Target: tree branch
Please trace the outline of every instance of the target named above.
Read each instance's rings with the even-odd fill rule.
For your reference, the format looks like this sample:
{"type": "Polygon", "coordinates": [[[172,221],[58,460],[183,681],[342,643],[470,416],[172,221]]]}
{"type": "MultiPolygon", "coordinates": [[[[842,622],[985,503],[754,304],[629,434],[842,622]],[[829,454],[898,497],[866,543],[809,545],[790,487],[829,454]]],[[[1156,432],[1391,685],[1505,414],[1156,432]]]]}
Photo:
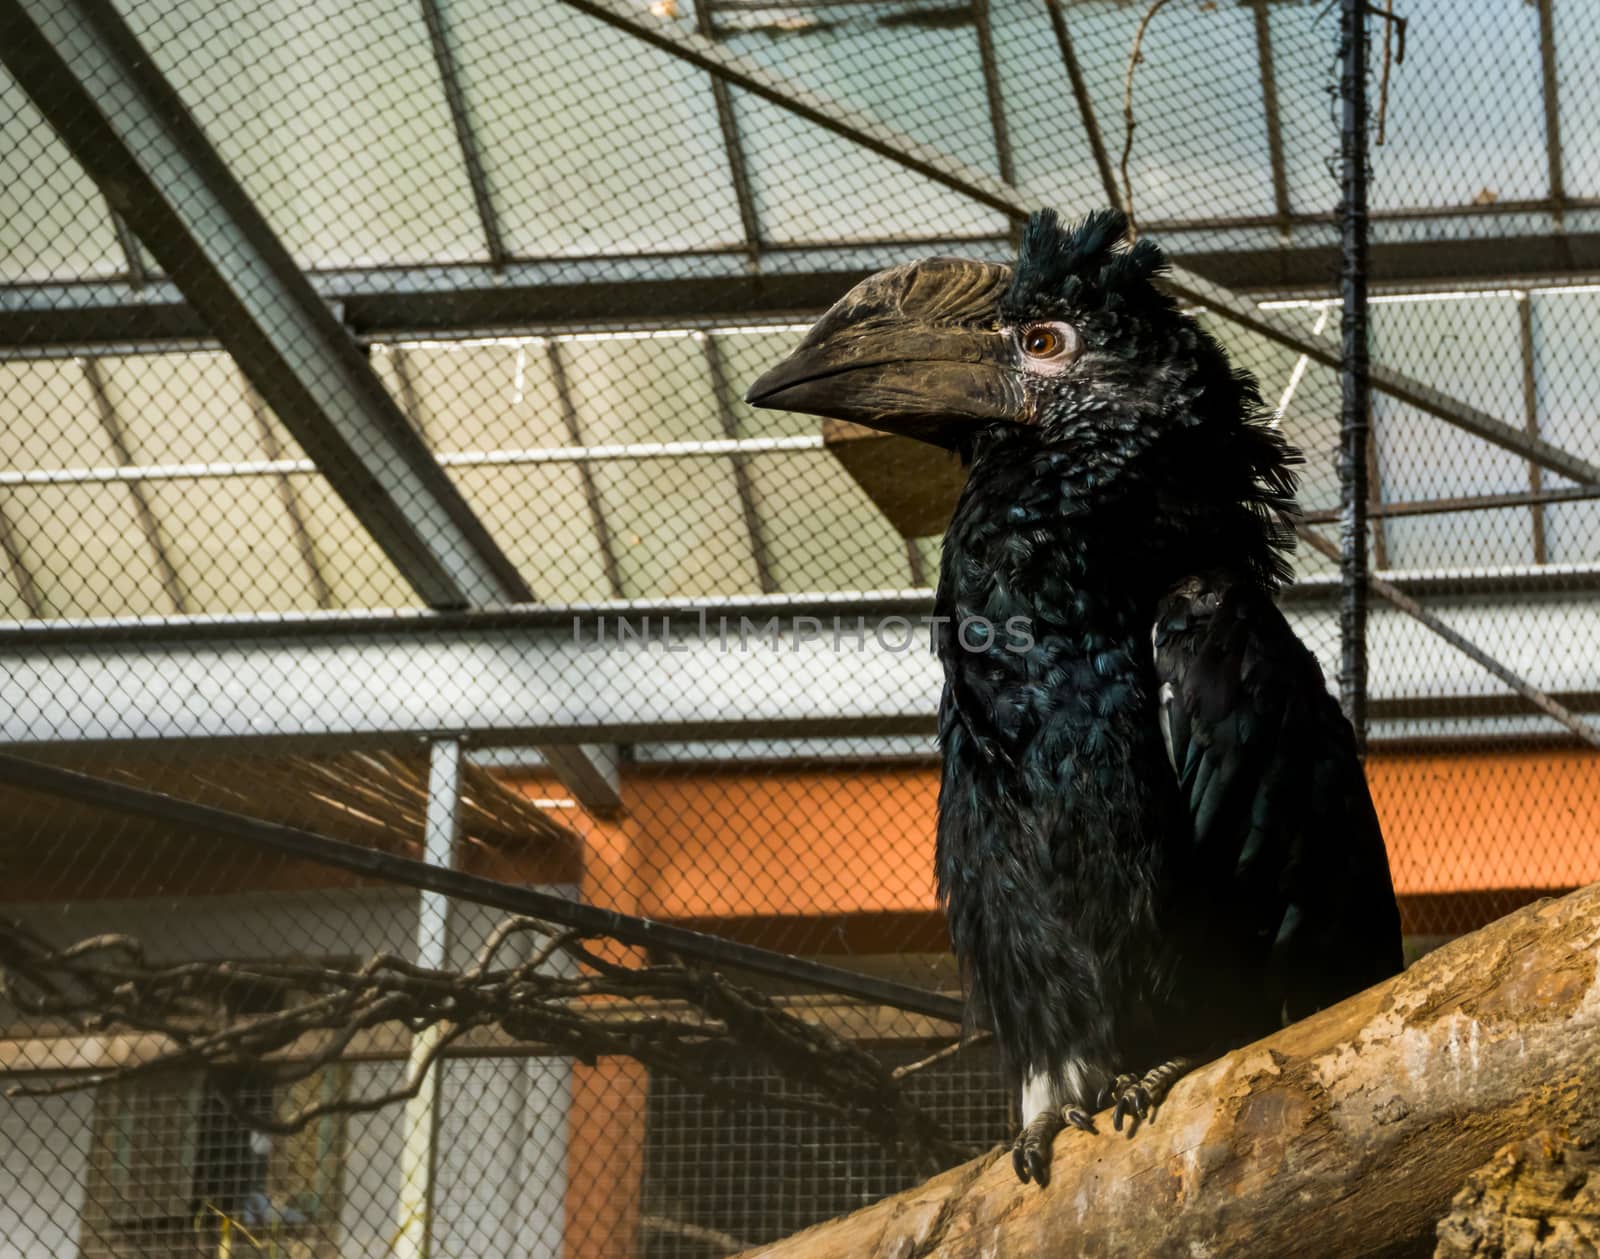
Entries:
{"type": "MultiPolygon", "coordinates": [[[[764,994],[685,963],[626,966],[600,956],[575,932],[524,917],[500,921],[465,970],[429,970],[392,954],[377,954],[356,967],[301,960],[151,963],[137,939],[105,934],[58,949],[21,924],[0,922],[0,996],[23,1014],[65,1025],[84,1036],[132,1029],[154,1035],[155,1051],[98,1071],[11,1085],[6,1096],[71,1092],[118,1079],[183,1068],[250,1067],[285,1085],[345,1057],[358,1034],[396,1024],[414,1036],[432,1027],[441,1029],[427,1064],[472,1031],[492,1032],[585,1062],[608,1055],[626,1055],[721,1102],[750,1101],[843,1119],[869,1132],[905,1166],[923,1175],[971,1154],[910,1100],[908,1087],[879,1058],[764,994]],[[720,1052],[730,1050],[770,1065],[803,1088],[779,1090],[732,1083],[710,1069],[720,1052]],[[530,941],[521,960],[506,957],[513,941],[530,941]],[[229,1005],[263,1012],[228,1015],[229,1005]]],[[[415,1071],[399,1088],[377,1095],[311,1103],[290,1113],[252,1117],[252,1125],[267,1131],[296,1130],[324,1113],[370,1111],[416,1095],[426,1071],[415,1071]]]]}
{"type": "Polygon", "coordinates": [[[1190,1074],[1131,1139],[1069,1131],[1057,1140],[1049,1188],[1019,1185],[1001,1150],[896,1196],[753,1253],[776,1259],[865,1259],[869,1256],[1036,1259],[1065,1255],[1208,1254],[1240,1259],[1310,1253],[1349,1256],[1429,1254],[1436,1225],[1467,1177],[1505,1143],[1547,1127],[1565,1127],[1578,1141],[1600,1136],[1600,884],[1560,899],[1538,903],[1430,953],[1401,975],[1190,1074]]]}

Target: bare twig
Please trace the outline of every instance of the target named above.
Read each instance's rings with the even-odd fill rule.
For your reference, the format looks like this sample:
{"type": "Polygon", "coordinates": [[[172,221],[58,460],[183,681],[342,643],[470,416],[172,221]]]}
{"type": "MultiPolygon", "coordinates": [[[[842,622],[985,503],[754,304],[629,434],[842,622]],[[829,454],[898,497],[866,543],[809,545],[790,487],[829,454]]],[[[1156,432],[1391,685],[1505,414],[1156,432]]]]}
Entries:
{"type": "Polygon", "coordinates": [[[892,1078],[899,1081],[918,1073],[953,1057],[965,1049],[988,1043],[992,1038],[992,1033],[983,1032],[949,1044],[919,1060],[896,1068],[891,1073],[892,1078]]]}
{"type": "Polygon", "coordinates": [[[951,1049],[897,1072],[832,1031],[717,973],[684,964],[624,965],[601,956],[575,933],[526,917],[499,922],[465,970],[431,969],[386,952],[349,966],[300,959],[169,963],[150,962],[137,939],[104,934],[58,949],[21,924],[0,922],[0,997],[24,1014],[60,1022],[82,1034],[132,1029],[154,1034],[154,1051],[97,1072],[13,1084],[7,1096],[69,1092],[162,1070],[248,1067],[283,1085],[304,1079],[345,1056],[358,1034],[387,1024],[404,1027],[413,1037],[434,1028],[430,1047],[400,1086],[378,1095],[317,1101],[286,1114],[251,1116],[252,1125],[266,1131],[292,1131],[329,1112],[367,1112],[415,1096],[433,1061],[464,1036],[480,1028],[581,1061],[622,1054],[722,1102],[749,1101],[838,1118],[867,1130],[909,1168],[925,1173],[969,1154],[910,1101],[901,1079],[950,1055],[951,1049]],[[731,1080],[714,1066],[729,1051],[768,1063],[799,1088],[770,1089],[731,1080]],[[508,955],[510,944],[528,939],[520,957],[508,955]]]}
{"type": "Polygon", "coordinates": [[[1384,71],[1378,81],[1378,135],[1374,140],[1380,147],[1389,133],[1389,68],[1394,60],[1395,32],[1395,0],[1384,0],[1384,71]]]}
{"type": "Polygon", "coordinates": [[[714,1248],[722,1253],[730,1255],[750,1249],[752,1245],[721,1231],[656,1215],[642,1215],[638,1221],[642,1230],[691,1241],[714,1248]]]}
{"type": "Polygon", "coordinates": [[[1128,221],[1130,239],[1136,239],[1138,234],[1134,208],[1134,199],[1129,168],[1136,122],[1133,110],[1133,84],[1135,68],[1142,60],[1142,43],[1149,25],[1156,13],[1166,4],[1168,0],[1154,0],[1139,22],[1130,50],[1125,71],[1123,103],[1124,141],[1120,163],[1120,170],[1124,193],[1123,205],[1128,221]]]}

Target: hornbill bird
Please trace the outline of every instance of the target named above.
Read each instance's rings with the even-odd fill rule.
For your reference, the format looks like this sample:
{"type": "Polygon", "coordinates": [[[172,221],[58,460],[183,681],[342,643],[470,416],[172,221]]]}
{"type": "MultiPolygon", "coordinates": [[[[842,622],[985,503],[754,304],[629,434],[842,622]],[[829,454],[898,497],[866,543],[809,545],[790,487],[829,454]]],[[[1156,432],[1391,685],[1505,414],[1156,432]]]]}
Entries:
{"type": "Polygon", "coordinates": [[[1298,455],[1269,420],[1252,377],[1155,283],[1165,258],[1147,238],[1127,245],[1123,215],[1098,211],[1071,229],[1048,210],[1029,219],[1014,266],[941,256],[877,273],[847,293],[747,395],[753,404],[855,421],[957,451],[970,470],[944,539],[934,625],[945,679],[938,724],[943,757],[935,868],[974,1021],[991,1026],[1010,1080],[1020,1087],[1022,1129],[1012,1149],[1018,1178],[1047,1184],[1052,1141],[1065,1124],[1095,1132],[1094,1112],[1109,1105],[1115,1129],[1134,1128],[1186,1069],[1394,974],[1402,965],[1399,919],[1385,849],[1351,730],[1309,653],[1273,602],[1290,573],[1298,455]]]}

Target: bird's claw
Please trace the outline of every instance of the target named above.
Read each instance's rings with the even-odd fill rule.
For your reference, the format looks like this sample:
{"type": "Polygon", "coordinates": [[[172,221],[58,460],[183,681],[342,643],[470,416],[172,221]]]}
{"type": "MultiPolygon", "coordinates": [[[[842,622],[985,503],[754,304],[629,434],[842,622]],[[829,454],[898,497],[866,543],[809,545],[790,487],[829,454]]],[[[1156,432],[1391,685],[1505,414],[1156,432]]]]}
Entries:
{"type": "Polygon", "coordinates": [[[1122,1132],[1124,1118],[1129,1116],[1133,1119],[1128,1128],[1128,1135],[1131,1136],[1138,1122],[1145,1117],[1152,1104],[1149,1092],[1141,1083],[1136,1083],[1118,1096],[1113,1113],[1113,1126],[1116,1131],[1122,1132]]]}
{"type": "Polygon", "coordinates": [[[1097,1097],[1095,1106],[1097,1111],[1103,1109],[1112,1104],[1120,1097],[1122,1093],[1139,1082],[1139,1078],[1133,1074],[1123,1073],[1118,1075],[1101,1089],[1097,1097]]]}
{"type": "Polygon", "coordinates": [[[1117,1076],[1100,1094],[1097,1105],[1102,1108],[1109,1103],[1113,1106],[1112,1121],[1115,1131],[1122,1132],[1124,1118],[1130,1120],[1126,1134],[1131,1137],[1140,1124],[1160,1104],[1175,1081],[1194,1064],[1193,1060],[1179,1057],[1161,1064],[1140,1076],[1125,1073],[1117,1076]]]}
{"type": "Polygon", "coordinates": [[[1037,1116],[1022,1129],[1015,1141],[1012,1149],[1013,1167],[1019,1181],[1025,1184],[1031,1181],[1042,1187],[1048,1185],[1053,1140],[1064,1126],[1064,1117],[1053,1111],[1046,1111],[1037,1116]]]}
{"type": "Polygon", "coordinates": [[[1092,1114],[1079,1107],[1067,1104],[1059,1112],[1047,1111],[1035,1117],[1018,1135],[1012,1148],[1013,1168],[1021,1183],[1035,1182],[1041,1187],[1048,1186],[1053,1140],[1067,1126],[1098,1136],[1092,1114]]]}
{"type": "Polygon", "coordinates": [[[1090,1113],[1078,1107],[1070,1105],[1062,1108],[1061,1117],[1064,1123],[1092,1135],[1098,1135],[1098,1130],[1090,1113]]]}

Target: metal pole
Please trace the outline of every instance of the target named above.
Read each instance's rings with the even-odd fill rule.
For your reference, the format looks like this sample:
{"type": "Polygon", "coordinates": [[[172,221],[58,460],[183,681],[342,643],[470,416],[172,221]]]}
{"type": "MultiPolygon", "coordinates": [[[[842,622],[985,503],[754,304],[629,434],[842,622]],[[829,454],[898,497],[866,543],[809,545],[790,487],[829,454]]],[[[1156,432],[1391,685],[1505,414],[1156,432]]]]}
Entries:
{"type": "Polygon", "coordinates": [[[1341,435],[1338,462],[1340,489],[1341,660],[1339,685],[1342,709],[1354,728],[1358,750],[1365,754],[1367,667],[1366,648],[1367,590],[1367,483],[1370,400],[1367,306],[1367,136],[1366,68],[1367,58],[1366,0],[1341,0],[1340,100],[1341,106],[1341,381],[1341,435]]]}
{"type": "MultiPolygon", "coordinates": [[[[401,1183],[397,1207],[397,1231],[389,1249],[400,1259],[428,1259],[432,1246],[442,1066],[435,1061],[445,1026],[437,1023],[413,1035],[407,1066],[407,1078],[421,1081],[417,1091],[404,1108],[400,1157],[401,1183]]],[[[432,744],[424,841],[425,860],[435,868],[453,867],[460,809],[462,745],[458,739],[442,739],[432,744]]],[[[443,970],[448,964],[449,895],[425,889],[420,895],[416,943],[416,965],[431,970],[443,970]]]]}

